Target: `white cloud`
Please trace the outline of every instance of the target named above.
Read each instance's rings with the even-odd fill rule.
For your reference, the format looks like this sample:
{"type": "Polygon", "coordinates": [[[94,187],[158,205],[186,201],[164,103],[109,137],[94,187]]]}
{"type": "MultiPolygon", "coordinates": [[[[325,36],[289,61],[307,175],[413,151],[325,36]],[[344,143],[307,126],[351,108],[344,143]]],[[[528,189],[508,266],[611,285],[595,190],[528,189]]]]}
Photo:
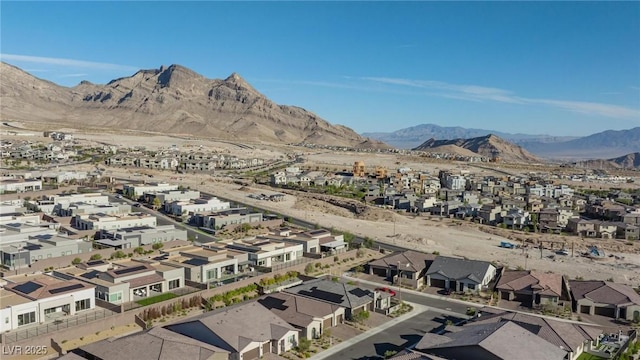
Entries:
{"type": "Polygon", "coordinates": [[[541,104],[550,106],[573,112],[615,118],[623,118],[640,119],[640,110],[616,105],[602,103],[547,99],[530,98],[517,96],[510,91],[502,89],[475,85],[467,85],[453,84],[439,81],[423,80],[415,80],[399,78],[371,77],[363,77],[362,80],[385,84],[427,89],[431,91],[424,93],[427,95],[477,102],[490,101],[519,104],[541,104]],[[436,93],[432,90],[441,90],[436,93]]]}
{"type": "Polygon", "coordinates": [[[105,63],[80,60],[61,58],[42,57],[25,55],[11,54],[4,54],[0,54],[0,60],[10,62],[21,62],[53,65],[76,68],[84,68],[98,70],[117,70],[126,71],[139,70],[135,67],[117,64],[105,63]]]}

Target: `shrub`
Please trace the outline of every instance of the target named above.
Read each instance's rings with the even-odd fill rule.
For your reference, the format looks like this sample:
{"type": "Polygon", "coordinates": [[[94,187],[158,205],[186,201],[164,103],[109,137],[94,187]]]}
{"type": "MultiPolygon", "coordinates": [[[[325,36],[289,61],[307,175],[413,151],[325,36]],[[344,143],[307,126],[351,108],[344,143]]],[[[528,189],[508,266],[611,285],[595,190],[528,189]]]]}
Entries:
{"type": "Polygon", "coordinates": [[[310,263],[306,265],[304,271],[306,275],[307,273],[307,275],[313,272],[314,270],[314,268],[312,264],[310,263]]]}
{"type": "Polygon", "coordinates": [[[80,264],[82,261],[82,259],[78,257],[77,257],[72,260],[72,264],[75,265],[80,264]]]}
{"type": "Polygon", "coordinates": [[[314,264],[315,268],[321,268],[322,264],[318,262],[314,264]]]}
{"type": "Polygon", "coordinates": [[[95,254],[91,256],[90,259],[91,260],[98,260],[102,259],[102,256],[99,254],[95,254]]]}
{"type": "Polygon", "coordinates": [[[152,247],[154,250],[158,250],[162,248],[163,247],[163,243],[154,243],[152,246],[152,247]]]}
{"type": "Polygon", "coordinates": [[[335,263],[339,262],[339,257],[338,256],[334,256],[334,259],[333,259],[335,263]]]}
{"type": "Polygon", "coordinates": [[[145,252],[144,248],[139,246],[140,247],[136,247],[133,251],[135,251],[133,252],[139,255],[143,254],[145,252]]]}

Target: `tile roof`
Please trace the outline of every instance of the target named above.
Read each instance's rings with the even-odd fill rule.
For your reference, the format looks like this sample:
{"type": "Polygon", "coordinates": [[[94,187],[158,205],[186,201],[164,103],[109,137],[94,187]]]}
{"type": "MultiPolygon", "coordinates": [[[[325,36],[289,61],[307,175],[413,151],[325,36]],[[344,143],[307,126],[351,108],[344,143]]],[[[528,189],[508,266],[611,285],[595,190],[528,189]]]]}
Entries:
{"type": "Polygon", "coordinates": [[[315,318],[321,318],[330,315],[338,310],[339,306],[333,305],[313,299],[285,293],[276,293],[264,296],[256,301],[286,321],[290,324],[303,328],[307,327],[315,318]]]}
{"type": "Polygon", "coordinates": [[[146,332],[131,335],[116,339],[108,339],[85,345],[79,348],[87,353],[104,360],[121,360],[125,354],[138,360],[161,360],[184,359],[195,359],[202,360],[209,359],[216,353],[227,353],[229,352],[198,340],[173,332],[161,327],[155,327],[146,332]]]}
{"type": "Polygon", "coordinates": [[[192,320],[165,326],[167,329],[224,349],[230,352],[242,352],[252,342],[263,342],[280,339],[290,331],[296,331],[295,328],[256,301],[247,303],[217,311],[205,313],[192,320]]]}
{"type": "Polygon", "coordinates": [[[390,267],[394,268],[398,266],[398,261],[401,264],[410,264],[405,270],[411,270],[415,272],[420,272],[426,268],[433,262],[436,257],[436,255],[410,250],[398,253],[395,253],[385,257],[371,261],[369,265],[384,267],[390,267]]]}
{"type": "Polygon", "coordinates": [[[460,280],[463,279],[470,279],[478,283],[482,283],[482,280],[489,269],[493,267],[491,263],[484,261],[471,260],[442,256],[437,256],[427,271],[427,275],[439,273],[439,274],[450,279],[460,280]]]}
{"type": "Polygon", "coordinates": [[[591,341],[596,339],[603,330],[598,327],[554,320],[537,316],[520,313],[502,312],[504,313],[498,314],[483,316],[466,325],[469,326],[474,326],[492,323],[514,322],[525,329],[547,341],[566,351],[570,350],[575,352],[585,341],[591,341]]]}
{"type": "Polygon", "coordinates": [[[577,280],[569,282],[572,294],[575,300],[588,299],[596,303],[619,305],[635,304],[640,305],[640,294],[636,293],[632,288],[626,285],[602,281],[580,281],[577,280]]]}
{"type": "Polygon", "coordinates": [[[357,308],[373,301],[374,295],[372,291],[360,288],[347,284],[324,279],[315,279],[291,288],[285,289],[284,292],[306,297],[312,298],[340,306],[350,309],[357,308]]]}
{"type": "Polygon", "coordinates": [[[514,322],[503,322],[501,323],[492,323],[469,326],[465,326],[459,331],[442,335],[426,334],[414,348],[429,354],[433,354],[448,358],[447,354],[459,354],[460,347],[479,347],[491,354],[498,359],[522,359],[524,354],[535,354],[536,358],[550,360],[556,359],[560,360],[565,358],[566,352],[553,344],[537,336],[514,322]]]}
{"type": "Polygon", "coordinates": [[[526,292],[539,293],[546,295],[554,295],[560,297],[562,294],[563,276],[558,274],[521,270],[523,271],[505,271],[500,278],[495,289],[519,292],[526,291],[526,292]]]}

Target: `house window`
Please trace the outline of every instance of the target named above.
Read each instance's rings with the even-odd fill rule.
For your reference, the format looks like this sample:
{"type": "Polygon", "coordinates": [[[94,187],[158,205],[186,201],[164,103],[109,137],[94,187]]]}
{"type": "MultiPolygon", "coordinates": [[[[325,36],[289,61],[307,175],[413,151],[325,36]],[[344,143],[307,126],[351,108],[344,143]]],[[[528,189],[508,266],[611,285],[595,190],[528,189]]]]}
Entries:
{"type": "Polygon", "coordinates": [[[122,300],[122,292],[117,292],[119,293],[109,294],[108,298],[110,302],[117,302],[122,300]]]}
{"type": "Polygon", "coordinates": [[[266,260],[262,259],[264,260],[258,260],[257,265],[260,266],[264,266],[266,264],[266,260]]]}
{"type": "Polygon", "coordinates": [[[213,279],[217,279],[218,277],[218,269],[207,270],[207,279],[209,280],[213,279]]]}
{"type": "Polygon", "coordinates": [[[18,326],[21,326],[36,322],[36,316],[35,311],[23,314],[18,315],[18,326]]]}
{"type": "Polygon", "coordinates": [[[471,289],[472,290],[476,288],[476,284],[467,284],[468,289],[471,289]]]}
{"type": "Polygon", "coordinates": [[[290,335],[288,339],[289,344],[294,345],[295,345],[295,335],[290,335]]]}
{"type": "Polygon", "coordinates": [[[181,287],[180,286],[180,279],[176,279],[168,282],[168,288],[169,290],[173,289],[181,287]]]}
{"type": "Polygon", "coordinates": [[[78,311],[89,309],[91,305],[91,303],[90,299],[84,299],[75,302],[75,310],[78,311]]]}

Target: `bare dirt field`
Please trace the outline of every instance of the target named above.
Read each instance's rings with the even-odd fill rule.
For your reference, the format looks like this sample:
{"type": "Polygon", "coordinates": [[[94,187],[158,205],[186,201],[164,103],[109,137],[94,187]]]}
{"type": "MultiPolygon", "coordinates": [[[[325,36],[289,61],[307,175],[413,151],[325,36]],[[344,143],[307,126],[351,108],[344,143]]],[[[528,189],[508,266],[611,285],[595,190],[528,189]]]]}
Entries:
{"type": "MultiPolygon", "coordinates": [[[[530,234],[503,230],[491,227],[484,227],[485,231],[480,231],[480,225],[428,216],[408,216],[377,208],[372,208],[358,215],[336,206],[313,199],[302,193],[295,195],[287,194],[282,202],[261,201],[247,197],[252,193],[272,194],[277,192],[261,187],[243,187],[224,179],[187,174],[183,176],[182,185],[213,193],[226,198],[305,219],[323,226],[370,237],[378,241],[427,252],[438,252],[443,255],[452,255],[495,262],[501,265],[561,273],[572,279],[579,278],[605,280],[610,279],[635,286],[640,285],[640,242],[634,242],[632,246],[620,240],[582,240],[576,237],[553,235],[530,234]],[[541,239],[564,241],[569,251],[573,242],[575,256],[556,255],[550,249],[541,251],[532,247],[541,239]],[[593,260],[579,255],[592,243],[604,248],[607,256],[600,260],[593,260]],[[517,249],[511,250],[498,247],[501,241],[520,243],[523,239],[531,243],[528,250],[517,249]]],[[[154,171],[154,180],[169,180],[173,173],[154,171]]],[[[130,173],[123,169],[110,168],[111,175],[129,177],[130,173]]],[[[556,250],[562,245],[556,245],[556,250]]]]}

